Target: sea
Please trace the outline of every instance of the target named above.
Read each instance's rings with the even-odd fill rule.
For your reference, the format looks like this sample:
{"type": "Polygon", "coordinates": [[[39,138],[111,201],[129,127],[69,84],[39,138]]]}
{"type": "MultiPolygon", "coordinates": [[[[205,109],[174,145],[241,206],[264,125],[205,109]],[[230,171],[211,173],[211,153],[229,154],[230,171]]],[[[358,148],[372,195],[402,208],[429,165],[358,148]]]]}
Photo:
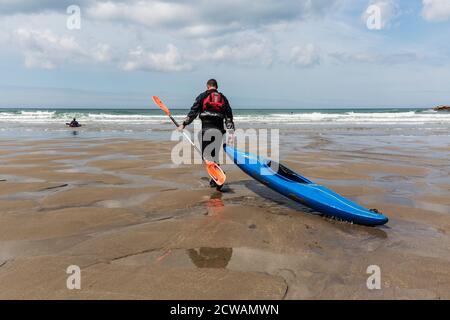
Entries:
{"type": "MultiPolygon", "coordinates": [[[[242,109],[234,110],[234,120],[237,128],[255,128],[278,129],[286,133],[290,132],[351,134],[360,131],[372,131],[378,134],[401,135],[443,135],[448,137],[450,126],[450,112],[437,112],[430,109],[393,109],[242,109]]],[[[97,109],[93,108],[85,109],[45,109],[8,108],[0,110],[0,139],[5,138],[40,139],[57,138],[76,135],[81,138],[111,137],[144,138],[165,138],[174,127],[169,118],[158,109],[97,109]],[[73,129],[66,126],[66,122],[70,122],[74,117],[83,125],[82,128],[73,129]]],[[[176,109],[172,111],[175,118],[181,121],[186,115],[188,110],[176,109]]]]}

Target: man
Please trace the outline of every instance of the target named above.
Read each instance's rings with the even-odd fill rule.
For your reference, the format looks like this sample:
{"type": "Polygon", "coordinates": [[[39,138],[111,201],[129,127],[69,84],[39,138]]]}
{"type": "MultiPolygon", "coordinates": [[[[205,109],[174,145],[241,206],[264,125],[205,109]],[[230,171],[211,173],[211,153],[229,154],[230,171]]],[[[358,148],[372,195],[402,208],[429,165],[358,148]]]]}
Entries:
{"type": "Polygon", "coordinates": [[[79,127],[80,125],[76,120],[76,118],[72,118],[74,119],[68,124],[70,127],[79,127]]]}
{"type": "MultiPolygon", "coordinates": [[[[202,152],[205,159],[218,163],[219,151],[222,146],[223,136],[225,129],[229,130],[231,136],[233,135],[235,127],[234,126],[232,110],[226,97],[218,91],[218,83],[214,78],[207,81],[207,90],[199,95],[196,99],[190,111],[178,130],[182,130],[188,125],[193,122],[198,115],[202,123],[201,142],[202,140],[202,152]]],[[[222,186],[218,186],[212,178],[209,186],[219,188],[222,186]]]]}

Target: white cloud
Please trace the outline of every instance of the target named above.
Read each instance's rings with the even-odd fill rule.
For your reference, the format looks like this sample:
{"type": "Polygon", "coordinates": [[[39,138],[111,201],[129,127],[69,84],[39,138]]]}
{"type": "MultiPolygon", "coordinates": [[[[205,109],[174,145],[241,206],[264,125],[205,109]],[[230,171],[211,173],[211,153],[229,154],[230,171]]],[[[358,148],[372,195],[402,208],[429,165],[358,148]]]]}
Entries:
{"type": "Polygon", "coordinates": [[[110,20],[108,21],[119,20],[125,22],[131,22],[149,27],[164,26],[176,26],[196,18],[196,14],[191,6],[180,3],[173,2],[151,1],[118,2],[108,1],[104,2],[93,2],[93,4],[87,8],[87,12],[90,17],[97,20],[110,20]]]}
{"type": "Polygon", "coordinates": [[[407,64],[412,62],[416,62],[420,61],[425,60],[426,57],[415,52],[387,53],[389,54],[369,53],[363,53],[365,52],[355,53],[336,52],[328,55],[340,62],[349,63],[363,63],[385,65],[390,65],[407,64]]]}
{"type": "Polygon", "coordinates": [[[154,0],[144,1],[92,1],[87,7],[87,14],[91,19],[141,25],[153,28],[163,28],[177,31],[190,36],[210,36],[218,34],[238,31],[244,29],[252,29],[285,21],[296,21],[324,15],[331,11],[340,0],[288,0],[284,1],[264,0],[224,0],[216,2],[212,5],[210,0],[172,1],[162,1],[154,0]]]}
{"type": "MultiPolygon", "coordinates": [[[[12,25],[26,31],[19,36],[14,35],[16,44],[28,67],[55,68],[72,62],[87,63],[92,61],[111,62],[117,67],[123,70],[139,70],[169,72],[190,70],[204,62],[211,62],[257,66],[268,66],[278,62],[285,63],[287,58],[276,61],[280,49],[272,45],[278,35],[305,21],[315,21],[331,12],[341,0],[287,0],[282,2],[274,0],[225,0],[211,4],[210,0],[192,0],[188,1],[170,0],[80,0],[82,24],[82,30],[70,31],[65,30],[66,5],[71,4],[69,0],[63,0],[57,3],[52,0],[35,1],[31,0],[0,0],[2,5],[0,27],[12,25]],[[172,42],[165,53],[160,49],[148,50],[147,43],[161,43],[160,47],[172,42]],[[280,26],[292,26],[289,28],[269,30],[280,26]],[[92,43],[100,42],[109,44],[95,44],[92,50],[92,43]],[[210,45],[204,45],[203,41],[209,41],[210,45]],[[34,31],[44,29],[54,31],[34,31]],[[34,45],[38,50],[31,49],[34,45]]],[[[288,48],[293,46],[288,42],[288,48]]]]}
{"type": "MultiPolygon", "coordinates": [[[[125,0],[82,0],[82,31],[65,31],[66,11],[52,1],[0,0],[7,8],[0,22],[0,42],[8,36],[13,39],[15,45],[12,49],[18,51],[24,56],[26,66],[51,69],[70,63],[111,62],[110,66],[129,71],[139,70],[165,72],[187,71],[199,67],[204,63],[216,63],[228,66],[269,66],[288,65],[302,67],[311,67],[328,62],[327,57],[332,57],[334,61],[362,63],[394,64],[421,58],[411,53],[393,49],[394,54],[373,54],[373,48],[384,44],[385,39],[382,34],[370,34],[348,22],[341,13],[334,16],[331,12],[341,0],[288,0],[284,2],[273,0],[249,0],[245,3],[238,0],[224,0],[210,6],[207,0],[180,1],[176,0],[157,1],[125,0]],[[160,43],[150,50],[148,43],[160,43]],[[11,24],[11,30],[17,29],[15,33],[7,31],[11,24]],[[62,35],[54,34],[62,29],[62,35]]],[[[382,27],[387,28],[399,14],[398,0],[372,0],[366,2],[380,6],[382,14],[382,27]]],[[[442,9],[442,2],[438,0],[424,0],[424,9],[442,9]]]]}
{"type": "MultiPolygon", "coordinates": [[[[370,6],[374,6],[378,8],[380,13],[380,29],[385,29],[390,27],[395,19],[399,17],[400,13],[400,9],[396,1],[392,0],[371,0],[369,8],[370,6]]],[[[362,13],[362,18],[365,24],[371,15],[366,11],[362,13]]]]}
{"type": "Polygon", "coordinates": [[[200,42],[203,46],[203,53],[197,56],[195,60],[238,64],[256,66],[267,66],[271,65],[274,59],[274,51],[271,42],[266,38],[259,36],[253,36],[238,34],[228,39],[222,39],[224,38],[204,40],[200,42]]]}
{"type": "Polygon", "coordinates": [[[450,0],[423,0],[422,3],[423,3],[422,16],[425,20],[432,22],[439,22],[448,20],[450,17],[450,0]]]}
{"type": "Polygon", "coordinates": [[[300,45],[295,46],[291,49],[290,62],[294,65],[301,67],[311,67],[320,64],[320,54],[319,50],[315,45],[311,44],[307,44],[306,46],[298,46],[300,45]]]}
{"type": "Polygon", "coordinates": [[[73,37],[55,35],[51,30],[33,30],[25,28],[18,28],[13,34],[11,38],[12,43],[20,48],[25,60],[25,65],[30,68],[34,67],[48,69],[53,69],[60,65],[69,61],[78,62],[105,62],[110,60],[109,46],[101,43],[92,48],[87,49],[83,46],[79,45],[73,37]]]}
{"type": "Polygon", "coordinates": [[[81,6],[83,6],[93,1],[91,0],[56,0],[58,1],[52,0],[0,0],[0,15],[4,15],[22,13],[38,13],[46,11],[57,11],[64,12],[67,7],[74,4],[81,6]]]}
{"type": "Polygon", "coordinates": [[[178,48],[172,44],[168,44],[166,52],[151,52],[145,51],[142,47],[138,46],[135,50],[130,51],[127,60],[122,66],[123,70],[130,71],[134,71],[138,70],[147,71],[173,72],[178,71],[188,71],[192,69],[191,64],[185,61],[179,52],[178,48]]]}
{"type": "Polygon", "coordinates": [[[264,43],[250,43],[246,44],[237,45],[233,46],[225,45],[212,52],[210,56],[212,60],[224,61],[231,60],[251,60],[256,58],[264,52],[264,43]]]}

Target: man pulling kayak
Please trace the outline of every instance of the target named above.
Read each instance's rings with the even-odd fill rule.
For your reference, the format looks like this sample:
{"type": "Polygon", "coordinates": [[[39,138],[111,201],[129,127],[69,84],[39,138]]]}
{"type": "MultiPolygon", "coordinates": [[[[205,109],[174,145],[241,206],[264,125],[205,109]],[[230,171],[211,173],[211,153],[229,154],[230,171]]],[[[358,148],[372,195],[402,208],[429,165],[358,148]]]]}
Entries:
{"type": "MultiPolygon", "coordinates": [[[[226,97],[218,91],[218,82],[214,79],[207,80],[207,90],[199,95],[195,101],[183,123],[179,126],[179,130],[182,130],[191,123],[199,116],[202,123],[201,139],[202,143],[202,151],[204,158],[219,163],[219,152],[222,147],[223,137],[226,131],[225,127],[232,136],[235,128],[234,124],[232,110],[226,97]]],[[[209,186],[218,188],[222,186],[217,185],[212,178],[209,186]]]]}

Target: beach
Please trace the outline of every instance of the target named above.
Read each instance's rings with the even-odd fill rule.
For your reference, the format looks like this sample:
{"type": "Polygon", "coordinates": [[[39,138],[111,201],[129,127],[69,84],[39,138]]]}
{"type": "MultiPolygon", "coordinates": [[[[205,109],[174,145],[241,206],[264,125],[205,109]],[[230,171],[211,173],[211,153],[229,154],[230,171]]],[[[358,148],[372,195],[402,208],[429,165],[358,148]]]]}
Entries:
{"type": "MultiPolygon", "coordinates": [[[[366,227],[326,218],[268,189],[243,173],[234,165],[226,163],[227,185],[222,193],[210,188],[203,165],[174,165],[171,161],[171,151],[176,142],[170,140],[171,128],[169,122],[157,119],[159,123],[142,130],[129,126],[118,134],[91,129],[93,125],[77,129],[41,130],[40,123],[34,123],[32,132],[14,139],[13,129],[19,132],[23,122],[4,131],[0,143],[0,299],[388,299],[450,299],[450,178],[448,121],[426,124],[378,124],[338,122],[303,125],[294,122],[283,125],[271,122],[271,126],[280,130],[280,161],[290,168],[368,208],[376,208],[391,218],[387,226],[366,227]],[[67,289],[67,268],[73,265],[81,268],[81,290],[67,289]],[[367,268],[374,265],[381,269],[381,290],[369,290],[367,286],[367,268]]],[[[266,127],[263,121],[250,124],[242,120],[242,126],[266,127]]]]}

